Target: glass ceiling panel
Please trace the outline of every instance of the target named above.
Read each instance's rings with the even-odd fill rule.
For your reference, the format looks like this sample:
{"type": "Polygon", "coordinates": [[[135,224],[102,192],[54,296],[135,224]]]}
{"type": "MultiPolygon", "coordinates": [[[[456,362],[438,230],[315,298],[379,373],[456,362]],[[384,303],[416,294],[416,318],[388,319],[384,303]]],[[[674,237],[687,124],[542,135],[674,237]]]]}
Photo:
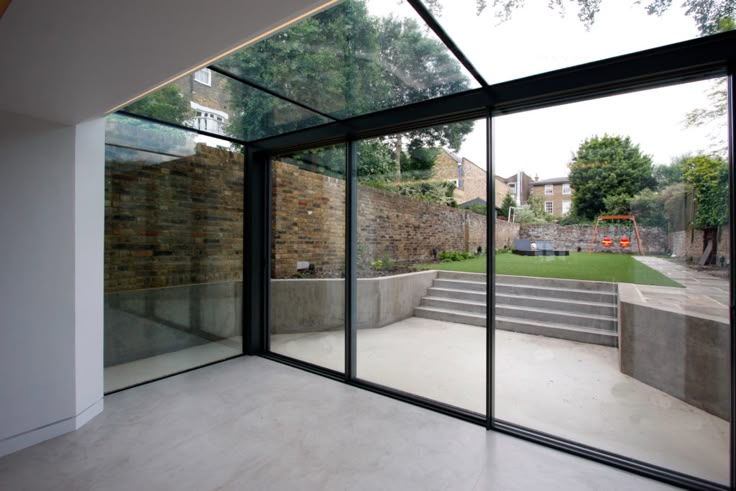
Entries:
{"type": "Polygon", "coordinates": [[[448,34],[488,82],[492,84],[687,40],[733,28],[736,0],[551,0],[547,1],[535,0],[422,0],[448,34]]]}
{"type": "Polygon", "coordinates": [[[123,108],[122,110],[163,121],[191,127],[216,134],[247,141],[259,139],[329,122],[332,120],[207,69],[203,69],[185,76],[123,108]]]}
{"type": "Polygon", "coordinates": [[[338,118],[345,118],[409,104],[463,91],[478,85],[441,41],[426,25],[410,5],[403,1],[391,0],[348,0],[304,20],[285,30],[216,62],[216,66],[316,110],[338,118]]]}

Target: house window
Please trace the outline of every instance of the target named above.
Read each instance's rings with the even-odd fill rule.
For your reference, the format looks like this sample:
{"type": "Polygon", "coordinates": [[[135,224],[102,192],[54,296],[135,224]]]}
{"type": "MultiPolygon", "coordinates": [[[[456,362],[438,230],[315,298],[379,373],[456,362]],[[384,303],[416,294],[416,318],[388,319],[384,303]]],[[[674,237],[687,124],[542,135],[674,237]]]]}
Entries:
{"type": "Polygon", "coordinates": [[[553,202],[551,201],[546,201],[545,204],[545,212],[548,213],[553,213],[553,202]]]}
{"type": "Polygon", "coordinates": [[[562,194],[565,195],[569,195],[571,194],[571,190],[570,185],[569,183],[564,183],[562,186],[562,194]]]}
{"type": "Polygon", "coordinates": [[[571,208],[571,201],[567,200],[563,201],[562,202],[562,212],[563,214],[567,214],[570,212],[571,208]]]}
{"type": "Polygon", "coordinates": [[[211,86],[211,72],[208,68],[204,68],[199,70],[194,73],[194,80],[204,85],[211,86]]]}
{"type": "Polygon", "coordinates": [[[218,134],[225,134],[225,130],[228,120],[228,116],[225,112],[213,109],[191,102],[191,104],[195,117],[191,122],[191,126],[200,130],[218,134]]]}
{"type": "Polygon", "coordinates": [[[552,184],[548,184],[546,185],[545,186],[545,195],[552,195],[553,193],[553,186],[552,184]]]}

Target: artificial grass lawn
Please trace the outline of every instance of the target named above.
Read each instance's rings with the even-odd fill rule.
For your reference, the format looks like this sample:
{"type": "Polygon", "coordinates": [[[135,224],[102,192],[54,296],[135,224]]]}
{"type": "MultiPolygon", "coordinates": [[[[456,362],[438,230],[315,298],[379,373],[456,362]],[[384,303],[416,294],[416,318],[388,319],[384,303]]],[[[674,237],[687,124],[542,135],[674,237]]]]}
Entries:
{"type": "MultiPolygon", "coordinates": [[[[642,284],[675,287],[683,286],[655,270],[639,262],[629,255],[608,253],[572,253],[568,256],[524,256],[505,253],[496,255],[496,274],[542,277],[642,284]]],[[[420,265],[417,269],[432,269],[465,272],[486,273],[486,257],[482,256],[463,261],[420,265]]]]}

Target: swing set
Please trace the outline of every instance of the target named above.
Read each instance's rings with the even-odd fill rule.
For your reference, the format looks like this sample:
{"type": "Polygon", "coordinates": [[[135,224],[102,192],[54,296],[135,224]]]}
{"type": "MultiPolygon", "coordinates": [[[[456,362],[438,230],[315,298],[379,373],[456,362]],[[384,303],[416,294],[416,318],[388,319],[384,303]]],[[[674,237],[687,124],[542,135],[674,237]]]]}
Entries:
{"type": "Polygon", "coordinates": [[[614,241],[618,238],[618,244],[622,250],[631,247],[631,231],[635,233],[639,252],[643,257],[645,253],[636,220],[634,215],[610,215],[608,216],[599,216],[596,222],[590,246],[589,253],[592,253],[595,244],[599,229],[603,235],[601,243],[605,248],[610,248],[614,245],[614,241]],[[608,233],[605,232],[608,227],[608,233]]]}

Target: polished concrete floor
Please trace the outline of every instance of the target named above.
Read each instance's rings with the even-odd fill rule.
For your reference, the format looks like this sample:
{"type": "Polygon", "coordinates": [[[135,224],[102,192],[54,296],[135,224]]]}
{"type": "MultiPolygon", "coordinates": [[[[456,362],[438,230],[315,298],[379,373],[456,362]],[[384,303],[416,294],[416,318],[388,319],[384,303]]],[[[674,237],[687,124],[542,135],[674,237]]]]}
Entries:
{"type": "Polygon", "coordinates": [[[655,490],[672,488],[628,473],[493,432],[486,432],[483,428],[259,358],[240,358],[111,395],[105,399],[105,411],[82,429],[0,459],[0,490],[147,490],[383,490],[655,490]]]}
{"type": "MultiPolygon", "coordinates": [[[[618,349],[499,330],[495,336],[496,346],[495,383],[496,417],[517,424],[720,483],[729,483],[729,423],[628,376],[618,371],[618,349]]],[[[485,328],[419,318],[410,318],[383,328],[359,330],[357,341],[357,377],[481,413],[485,411],[485,328]]],[[[305,334],[275,335],[270,339],[272,351],[342,371],[344,339],[341,331],[305,334]]]]}

